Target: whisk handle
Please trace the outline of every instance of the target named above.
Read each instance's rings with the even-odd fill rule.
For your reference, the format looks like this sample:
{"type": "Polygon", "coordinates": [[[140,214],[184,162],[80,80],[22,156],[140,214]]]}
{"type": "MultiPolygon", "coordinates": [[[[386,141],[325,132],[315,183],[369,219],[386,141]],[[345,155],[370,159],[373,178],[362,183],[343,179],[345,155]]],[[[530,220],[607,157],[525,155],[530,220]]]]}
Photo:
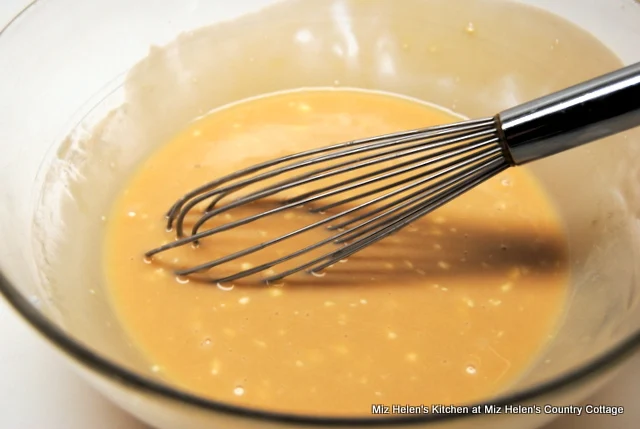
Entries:
{"type": "Polygon", "coordinates": [[[566,89],[504,111],[496,116],[496,121],[502,135],[503,141],[511,155],[513,165],[519,165],[552,155],[615,134],[640,125],[640,62],[566,89]]]}

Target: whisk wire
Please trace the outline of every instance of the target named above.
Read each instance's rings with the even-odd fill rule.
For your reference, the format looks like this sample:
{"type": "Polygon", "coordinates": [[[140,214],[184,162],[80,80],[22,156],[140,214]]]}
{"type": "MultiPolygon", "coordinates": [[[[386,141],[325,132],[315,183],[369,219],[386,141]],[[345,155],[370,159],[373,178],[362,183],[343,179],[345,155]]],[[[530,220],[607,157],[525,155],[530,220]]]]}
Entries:
{"type": "MultiPolygon", "coordinates": [[[[306,193],[306,197],[302,199],[297,198],[284,201],[284,205],[247,219],[242,225],[249,223],[269,215],[277,213],[297,206],[306,204],[360,187],[437,163],[449,157],[478,149],[491,143],[491,139],[478,142],[472,142],[453,149],[448,149],[413,160],[407,161],[399,165],[395,165],[325,187],[329,191],[318,195],[318,191],[306,193]],[[342,186],[342,184],[355,182],[350,186],[342,186]]],[[[192,235],[198,233],[199,228],[212,218],[228,210],[244,205],[289,189],[347,172],[374,165],[389,159],[375,159],[361,163],[357,163],[349,168],[342,166],[340,169],[301,179],[297,177],[277,184],[239,199],[228,205],[223,206],[204,214],[194,225],[192,229],[192,235]]],[[[313,213],[326,211],[325,207],[311,209],[313,213]]],[[[345,200],[331,204],[331,206],[340,205],[350,201],[345,200]]],[[[356,195],[350,200],[352,201],[362,198],[363,196],[356,195]]],[[[396,182],[386,186],[392,187],[401,182],[396,182]]],[[[369,195],[381,191],[373,190],[369,195]]]]}
{"type": "MultiPolygon", "coordinates": [[[[178,271],[178,275],[187,275],[197,272],[210,269],[229,261],[251,254],[317,227],[328,224],[335,220],[399,194],[412,188],[428,182],[441,173],[437,172],[430,176],[423,177],[415,184],[381,196],[357,206],[326,218],[292,232],[225,257],[198,266],[187,270],[178,271]]],[[[344,225],[354,223],[388,209],[393,209],[368,222],[319,242],[317,246],[312,246],[295,253],[298,256],[330,242],[338,244],[342,243],[341,238],[345,235],[364,227],[370,223],[410,205],[449,185],[455,181],[451,180],[427,187],[393,201],[372,211],[359,216],[344,223],[344,225]]],[[[291,258],[275,260],[250,270],[243,271],[243,274],[248,275],[270,268],[291,258]]],[[[463,171],[455,180],[463,179],[476,172],[479,167],[474,167],[463,171]]],[[[485,156],[476,155],[457,165],[461,167],[484,158],[485,156]]],[[[234,280],[241,277],[214,279],[218,281],[225,281],[234,280]]],[[[231,224],[234,228],[243,221],[238,221],[231,224]]],[[[495,159],[497,150],[492,151],[495,159]]],[[[329,227],[331,231],[337,228],[329,227]]],[[[351,240],[351,237],[343,241],[351,240]]]]}
{"type": "Polygon", "coordinates": [[[188,244],[198,244],[200,240],[300,206],[321,202],[319,206],[309,208],[312,213],[323,213],[341,206],[346,206],[343,210],[285,234],[194,267],[177,270],[176,274],[186,276],[203,273],[219,266],[260,251],[323,225],[334,234],[288,254],[231,275],[206,277],[207,281],[225,283],[256,274],[325,246],[340,246],[286,271],[267,277],[264,281],[273,282],[303,270],[317,272],[396,232],[414,220],[428,213],[508,166],[496,133],[494,120],[490,118],[455,124],[428,128],[341,143],[275,159],[228,175],[200,187],[177,201],[167,213],[169,228],[175,224],[177,240],[148,251],[146,257],[188,244]],[[208,221],[233,209],[266,199],[287,190],[334,177],[342,179],[313,190],[285,198],[282,204],[243,218],[202,230],[208,221]],[[218,205],[225,199],[250,186],[287,174],[294,172],[294,176],[260,188],[227,203],[218,205]],[[207,201],[208,206],[192,227],[190,236],[184,233],[185,218],[196,206],[207,201]],[[380,166],[377,170],[357,173],[359,169],[380,166]],[[354,177],[341,178],[343,174],[356,172],[354,177]],[[345,205],[367,199],[351,208],[345,205]],[[335,201],[331,198],[344,194],[344,198],[335,201]]]}
{"type": "MultiPolygon", "coordinates": [[[[219,208],[202,216],[196,223],[190,236],[178,235],[178,239],[172,242],[147,252],[144,256],[149,257],[161,252],[190,243],[196,243],[203,238],[235,228],[300,205],[318,199],[297,200],[293,203],[285,204],[262,213],[200,232],[198,230],[207,220],[230,209],[246,204],[246,198],[241,198],[233,203],[219,208]]],[[[476,142],[472,142],[463,147],[459,146],[420,158],[419,160],[426,158],[426,162],[416,164],[417,168],[429,165],[441,160],[446,157],[461,154],[470,151],[474,151],[495,143],[496,137],[476,142]]],[[[424,172],[421,177],[427,176],[423,181],[436,178],[441,175],[428,176],[442,169],[442,174],[448,172],[447,168],[460,167],[466,165],[467,158],[463,158],[438,167],[435,169],[424,172]]],[[[183,219],[192,207],[189,203],[184,208],[181,215],[183,219]]],[[[403,180],[387,186],[389,188],[402,184],[403,180]]],[[[400,170],[397,174],[413,170],[407,167],[406,171],[400,170]]],[[[353,200],[365,197],[363,196],[353,196],[353,200]]],[[[398,166],[393,166],[388,169],[397,169],[398,166]]],[[[294,182],[294,186],[299,186],[299,182],[294,182]]],[[[378,192],[383,191],[385,187],[381,187],[378,192]]],[[[416,180],[415,177],[408,180],[416,180]]],[[[388,196],[394,196],[397,192],[388,196]]],[[[390,175],[382,178],[392,177],[390,175]]],[[[342,192],[349,190],[345,188],[342,192]]],[[[408,161],[412,163],[416,161],[408,161]]]]}
{"type": "MultiPolygon", "coordinates": [[[[190,201],[186,201],[187,197],[182,199],[184,206],[175,209],[178,203],[170,210],[168,228],[171,229],[175,219],[178,238],[184,235],[183,228],[184,218],[189,211],[202,202],[219,194],[233,192],[250,185],[301,168],[365,152],[427,139],[443,135],[453,126],[443,126],[443,129],[426,129],[421,135],[419,130],[410,131],[408,136],[399,137],[392,134],[374,138],[363,139],[331,146],[325,150],[318,152],[323,153],[353,146],[367,146],[348,149],[296,162],[272,171],[266,172],[231,185],[216,189],[211,189],[235,179],[269,167],[286,162],[292,157],[288,156],[267,163],[262,167],[255,166],[226,176],[200,188],[209,190],[200,194],[191,193],[190,201]]],[[[353,160],[339,164],[312,171],[266,189],[247,196],[228,205],[226,209],[231,209],[309,182],[313,180],[304,181],[316,175],[343,167],[347,167],[349,172],[354,169],[353,160]]],[[[358,162],[374,158],[388,156],[379,162],[387,161],[397,157],[410,155],[416,152],[391,150],[382,154],[378,153],[356,160],[358,162]]],[[[432,141],[425,145],[418,144],[419,150],[425,150],[459,142],[461,137],[451,137],[440,140],[432,141]]],[[[472,129],[473,124],[464,123],[459,125],[462,130],[472,129]]],[[[494,129],[482,127],[481,133],[492,133],[494,129]]],[[[220,213],[214,210],[207,213],[208,219],[220,213]]],[[[343,170],[335,171],[333,175],[340,174],[343,170]]],[[[298,159],[304,157],[300,154],[293,159],[298,159]]],[[[358,165],[359,169],[370,164],[358,165]]],[[[473,136],[462,136],[463,140],[473,136]]],[[[317,180],[329,176],[318,176],[317,180]]]]}
{"type": "MultiPolygon", "coordinates": [[[[351,146],[355,146],[382,139],[404,137],[423,133],[430,131],[434,133],[439,132],[444,132],[455,128],[462,125],[458,123],[411,130],[355,140],[312,149],[256,164],[205,184],[187,193],[176,201],[166,214],[168,221],[167,229],[171,229],[176,216],[180,212],[187,201],[216,187],[229,181],[281,164],[299,159],[332,151],[351,146]]],[[[463,122],[470,128],[487,128],[492,126],[494,120],[490,118],[474,120],[463,122]]]]}

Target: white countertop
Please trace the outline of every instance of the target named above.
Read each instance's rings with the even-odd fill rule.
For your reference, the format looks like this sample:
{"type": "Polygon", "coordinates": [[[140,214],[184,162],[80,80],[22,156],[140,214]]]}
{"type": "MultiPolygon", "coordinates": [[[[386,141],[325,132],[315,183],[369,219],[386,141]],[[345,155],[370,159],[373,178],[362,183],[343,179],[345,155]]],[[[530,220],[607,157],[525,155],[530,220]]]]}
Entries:
{"type": "MultiPolygon", "coordinates": [[[[64,362],[64,358],[56,352],[40,337],[0,298],[0,429],[149,429],[112,405],[80,379],[64,362]]],[[[625,414],[616,417],[588,416],[561,418],[545,429],[628,429],[640,426],[640,356],[637,356],[629,369],[588,402],[595,404],[620,405],[625,407],[625,414]]],[[[0,0],[0,27],[2,27],[27,4],[30,0],[0,0]]]]}

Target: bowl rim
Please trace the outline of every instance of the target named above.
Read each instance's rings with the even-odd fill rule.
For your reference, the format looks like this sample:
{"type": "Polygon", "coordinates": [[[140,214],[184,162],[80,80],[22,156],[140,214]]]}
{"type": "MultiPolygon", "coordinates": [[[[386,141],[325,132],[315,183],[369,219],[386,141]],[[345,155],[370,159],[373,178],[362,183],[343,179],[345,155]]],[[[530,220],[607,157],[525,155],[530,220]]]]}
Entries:
{"type": "MultiPolygon", "coordinates": [[[[247,407],[233,405],[223,402],[205,398],[151,379],[126,368],[102,356],[67,333],[43,314],[18,290],[0,270],[0,293],[19,315],[44,338],[57,349],[81,365],[89,369],[113,383],[146,392],[165,400],[178,401],[191,406],[240,418],[249,418],[266,422],[292,425],[325,426],[344,426],[373,427],[406,426],[464,419],[485,415],[485,405],[492,405],[500,407],[533,401],[541,396],[569,388],[615,368],[633,355],[640,347],[640,328],[626,338],[587,362],[557,377],[517,392],[499,396],[489,402],[476,403],[465,405],[469,409],[480,406],[481,413],[459,413],[425,414],[390,418],[370,417],[322,417],[300,414],[290,414],[283,412],[273,412],[247,407]]],[[[0,38],[8,30],[14,26],[18,20],[23,19],[32,8],[46,0],[32,0],[0,30],[0,38]]]]}

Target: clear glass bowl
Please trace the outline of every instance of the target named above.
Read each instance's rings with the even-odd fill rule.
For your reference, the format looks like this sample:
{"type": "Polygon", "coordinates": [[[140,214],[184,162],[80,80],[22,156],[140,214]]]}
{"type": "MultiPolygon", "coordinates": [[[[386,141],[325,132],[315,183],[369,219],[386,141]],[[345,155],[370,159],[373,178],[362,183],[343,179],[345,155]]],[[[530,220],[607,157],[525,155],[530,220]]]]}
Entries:
{"type": "MultiPolygon", "coordinates": [[[[470,116],[485,115],[580,80],[596,70],[604,71],[640,60],[640,5],[632,0],[598,0],[586,4],[580,0],[528,0],[520,2],[551,11],[584,29],[566,38],[554,39],[557,21],[538,22],[533,9],[513,20],[500,20],[492,1],[459,2],[457,13],[424,13],[441,9],[444,0],[404,2],[401,10],[393,0],[226,1],[170,0],[40,0],[28,7],[0,35],[0,291],[34,328],[41,332],[89,381],[120,406],[155,427],[191,429],[217,427],[236,428],[370,425],[374,426],[537,427],[555,416],[546,414],[518,415],[424,416],[394,420],[366,419],[331,420],[313,416],[288,416],[235,407],[201,398],[172,386],[153,372],[119,326],[102,285],[100,270],[101,217],[126,172],[159,143],[192,118],[222,104],[261,93],[296,87],[342,85],[381,89],[426,99],[470,116]],[[581,37],[595,37],[617,55],[585,53],[571,44],[581,37]],[[473,50],[462,49],[456,42],[471,21],[480,40],[473,50]],[[238,17],[241,23],[205,33],[197,28],[238,17]],[[447,60],[425,60],[424,54],[459,49],[447,60]],[[529,50],[532,36],[545,38],[548,50],[529,50]],[[502,31],[481,32],[492,19],[502,31]],[[251,14],[269,5],[269,11],[251,14]]],[[[640,135],[635,131],[532,165],[564,219],[570,241],[574,285],[565,321],[542,358],[524,378],[491,404],[576,404],[604,383],[640,345],[639,273],[640,231],[640,135]]]]}

